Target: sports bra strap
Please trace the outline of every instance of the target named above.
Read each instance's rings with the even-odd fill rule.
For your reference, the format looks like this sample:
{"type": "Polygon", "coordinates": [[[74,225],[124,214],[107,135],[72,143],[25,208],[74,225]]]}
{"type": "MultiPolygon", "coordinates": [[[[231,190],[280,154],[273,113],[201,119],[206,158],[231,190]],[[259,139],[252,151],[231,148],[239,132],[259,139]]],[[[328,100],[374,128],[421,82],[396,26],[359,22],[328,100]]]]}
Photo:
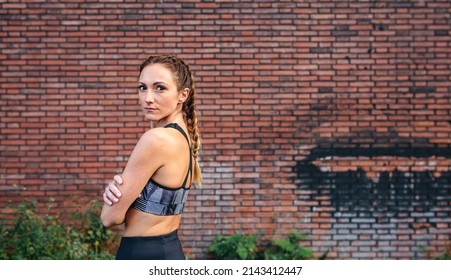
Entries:
{"type": "Polygon", "coordinates": [[[185,188],[188,179],[188,175],[191,174],[191,179],[192,177],[192,171],[191,173],[192,167],[192,156],[191,147],[188,136],[187,135],[183,129],[176,123],[171,123],[167,125],[166,124],[165,128],[172,128],[177,130],[184,136],[187,141],[189,148],[189,157],[190,161],[189,164],[189,168],[183,183],[181,188],[185,188]]]}

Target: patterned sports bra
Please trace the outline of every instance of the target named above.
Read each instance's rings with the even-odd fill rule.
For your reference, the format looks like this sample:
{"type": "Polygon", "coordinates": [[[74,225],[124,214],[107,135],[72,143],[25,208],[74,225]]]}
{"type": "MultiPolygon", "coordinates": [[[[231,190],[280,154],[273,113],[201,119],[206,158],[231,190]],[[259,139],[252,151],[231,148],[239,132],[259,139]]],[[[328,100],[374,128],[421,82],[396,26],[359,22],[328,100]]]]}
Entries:
{"type": "MultiPolygon", "coordinates": [[[[190,157],[189,168],[183,183],[181,187],[175,189],[166,187],[159,184],[150,178],[141,193],[141,196],[135,200],[131,206],[132,208],[151,214],[162,216],[166,216],[182,214],[186,203],[190,187],[185,188],[188,178],[192,168],[192,164],[191,147],[190,148],[190,157]]],[[[165,126],[165,128],[170,128],[177,129],[184,136],[190,147],[188,137],[181,127],[177,123],[172,123],[165,126]]]]}

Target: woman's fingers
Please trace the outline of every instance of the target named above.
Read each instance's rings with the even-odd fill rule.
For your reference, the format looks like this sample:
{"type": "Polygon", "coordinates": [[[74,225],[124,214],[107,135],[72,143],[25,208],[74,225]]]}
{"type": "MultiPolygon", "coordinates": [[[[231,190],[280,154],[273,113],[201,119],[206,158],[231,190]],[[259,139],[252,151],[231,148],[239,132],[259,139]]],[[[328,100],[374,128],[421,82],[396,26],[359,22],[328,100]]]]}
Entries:
{"type": "Polygon", "coordinates": [[[121,176],[119,175],[115,175],[113,179],[114,181],[117,185],[121,185],[123,181],[122,180],[121,176]]]}
{"type": "Polygon", "coordinates": [[[115,181],[111,182],[108,185],[109,192],[115,197],[113,198],[117,198],[121,197],[121,192],[120,192],[118,187],[117,186],[117,182],[115,181]]]}
{"type": "Polygon", "coordinates": [[[103,199],[104,203],[110,206],[114,204],[113,203],[107,195],[107,191],[108,192],[106,189],[105,192],[103,194],[103,199]]]}
{"type": "Polygon", "coordinates": [[[118,198],[122,195],[117,187],[115,182],[110,182],[105,189],[103,196],[103,198],[104,202],[108,205],[112,205],[114,203],[118,202],[119,200],[118,198]]]}

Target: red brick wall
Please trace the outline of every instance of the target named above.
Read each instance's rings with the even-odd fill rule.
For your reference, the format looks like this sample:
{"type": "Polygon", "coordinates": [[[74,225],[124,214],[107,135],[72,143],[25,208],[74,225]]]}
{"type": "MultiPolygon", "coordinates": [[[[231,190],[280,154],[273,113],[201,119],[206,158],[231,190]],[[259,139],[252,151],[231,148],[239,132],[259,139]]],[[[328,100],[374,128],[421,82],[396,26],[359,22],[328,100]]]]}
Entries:
{"type": "Polygon", "coordinates": [[[106,182],[123,167],[134,145],[147,126],[141,118],[134,89],[140,62],[153,53],[177,53],[191,64],[195,72],[199,93],[200,127],[203,139],[202,164],[205,180],[203,188],[192,192],[181,230],[184,245],[190,258],[205,258],[207,247],[215,235],[262,232],[266,238],[280,237],[296,229],[312,237],[304,243],[319,255],[328,250],[330,258],[427,258],[427,251],[436,256],[451,240],[451,109],[450,22],[451,2],[446,0],[406,1],[81,1],[11,1],[0,3],[0,153],[0,208],[9,200],[19,202],[24,197],[36,197],[44,208],[50,197],[56,198],[54,204],[67,213],[75,211],[89,199],[98,199],[106,182]]]}

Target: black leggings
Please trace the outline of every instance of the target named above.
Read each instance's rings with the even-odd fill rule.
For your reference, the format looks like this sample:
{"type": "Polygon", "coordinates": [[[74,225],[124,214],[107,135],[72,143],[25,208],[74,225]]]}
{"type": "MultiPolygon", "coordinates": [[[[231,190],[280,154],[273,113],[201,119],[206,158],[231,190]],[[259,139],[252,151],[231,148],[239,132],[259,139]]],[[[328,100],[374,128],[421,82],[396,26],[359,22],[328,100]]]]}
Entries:
{"type": "Polygon", "coordinates": [[[177,229],[171,233],[159,236],[152,236],[122,237],[118,251],[116,255],[116,260],[184,260],[185,258],[181,245],[179,238],[178,240],[177,229]]]}

